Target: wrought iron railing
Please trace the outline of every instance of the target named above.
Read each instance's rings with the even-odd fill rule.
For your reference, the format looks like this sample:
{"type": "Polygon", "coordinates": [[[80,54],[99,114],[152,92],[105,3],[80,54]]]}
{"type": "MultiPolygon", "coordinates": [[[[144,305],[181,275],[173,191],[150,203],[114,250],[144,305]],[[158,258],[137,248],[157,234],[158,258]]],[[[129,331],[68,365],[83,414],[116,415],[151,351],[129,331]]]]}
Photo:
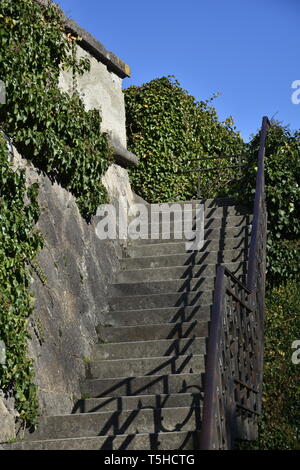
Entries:
{"type": "Polygon", "coordinates": [[[261,409],[263,365],[264,294],[265,290],[267,214],[265,197],[264,166],[265,144],[268,128],[270,124],[268,118],[264,116],[261,130],[253,218],[247,268],[246,283],[242,283],[224,266],[218,265],[207,355],[201,440],[200,445],[202,449],[215,450],[233,449],[235,439],[242,439],[251,440],[257,438],[257,422],[261,409]]]}

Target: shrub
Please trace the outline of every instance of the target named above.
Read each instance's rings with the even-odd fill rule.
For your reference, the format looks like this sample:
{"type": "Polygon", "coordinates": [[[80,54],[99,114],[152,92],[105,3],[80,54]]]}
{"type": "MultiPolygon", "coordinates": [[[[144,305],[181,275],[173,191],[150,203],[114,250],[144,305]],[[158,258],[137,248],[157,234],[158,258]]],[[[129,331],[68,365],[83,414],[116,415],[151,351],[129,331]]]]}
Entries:
{"type": "MultiPolygon", "coordinates": [[[[138,167],[131,170],[130,175],[133,186],[136,192],[150,203],[192,199],[197,197],[197,174],[194,172],[182,174],[183,171],[199,167],[205,168],[213,166],[211,161],[197,163],[192,160],[198,157],[239,154],[244,151],[244,144],[240,136],[235,130],[232,118],[219,122],[215,108],[210,105],[211,100],[197,102],[194,97],[181,88],[179,82],[171,77],[163,77],[151,81],[139,87],[132,86],[125,90],[125,98],[128,144],[130,150],[140,157],[140,163],[138,167]]],[[[201,179],[201,196],[213,196],[217,194],[219,188],[232,179],[232,172],[222,169],[216,172],[207,172],[201,179]]],[[[229,165],[225,161],[221,161],[221,166],[229,165]]]]}
{"type": "Polygon", "coordinates": [[[253,443],[242,444],[242,448],[267,450],[284,449],[294,449],[299,448],[300,436],[300,364],[292,364],[292,343],[296,340],[300,340],[300,295],[299,284],[289,280],[286,285],[275,287],[268,291],[266,301],[264,378],[263,411],[259,421],[259,439],[253,443]]]}
{"type": "MultiPolygon", "coordinates": [[[[299,279],[300,254],[299,249],[300,225],[300,133],[291,131],[277,122],[273,122],[267,137],[266,147],[265,170],[266,198],[268,214],[268,245],[267,249],[268,261],[268,282],[273,285],[279,285],[289,279],[299,279]]],[[[252,206],[255,192],[255,182],[257,166],[257,159],[259,144],[259,133],[253,137],[247,149],[248,153],[247,165],[242,179],[228,190],[227,194],[236,197],[252,206]]]]}

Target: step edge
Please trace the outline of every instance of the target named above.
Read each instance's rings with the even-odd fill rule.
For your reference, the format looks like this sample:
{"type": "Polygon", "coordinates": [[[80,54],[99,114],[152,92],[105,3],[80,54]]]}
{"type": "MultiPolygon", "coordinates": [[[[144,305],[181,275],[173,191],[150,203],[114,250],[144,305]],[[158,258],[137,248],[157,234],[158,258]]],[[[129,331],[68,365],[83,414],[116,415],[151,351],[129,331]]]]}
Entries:
{"type": "MultiPolygon", "coordinates": [[[[95,416],[99,415],[101,416],[106,415],[104,414],[110,415],[114,413],[121,413],[124,411],[128,413],[135,410],[140,411],[147,411],[145,412],[163,410],[164,408],[134,408],[131,410],[118,410],[112,411],[94,412],[80,413],[76,413],[56,415],[52,415],[40,417],[40,421],[45,421],[60,418],[66,418],[74,417],[74,419],[78,419],[81,417],[95,416]]],[[[177,406],[175,407],[166,408],[166,409],[170,410],[171,409],[201,409],[201,406],[177,406]]],[[[33,442],[31,441],[25,440],[27,441],[22,441],[25,442],[33,442]]]]}
{"type": "MultiPolygon", "coordinates": [[[[134,285],[136,284],[140,284],[157,283],[167,282],[180,281],[182,282],[184,278],[177,278],[173,279],[157,280],[156,279],[152,280],[151,280],[127,282],[119,282],[110,284],[109,288],[123,286],[130,284],[134,285]]],[[[212,276],[202,276],[206,279],[210,279],[209,280],[217,278],[216,277],[216,275],[212,276]]],[[[201,277],[197,277],[199,278],[195,278],[195,280],[197,279],[201,279],[201,277]]]]}
{"type": "MultiPolygon", "coordinates": [[[[92,382],[112,380],[127,379],[133,380],[134,379],[142,379],[147,378],[151,379],[154,377],[177,377],[181,376],[184,377],[188,376],[191,377],[197,375],[202,375],[205,373],[203,372],[197,372],[193,373],[189,373],[169,374],[162,374],[158,375],[152,374],[154,375],[148,376],[143,375],[141,376],[123,377],[103,378],[104,379],[98,378],[94,378],[88,379],[88,378],[81,382],[81,385],[85,384],[84,383],[88,384],[92,382]]],[[[93,398],[107,398],[105,397],[90,397],[93,398]]],[[[124,396],[137,396],[135,395],[121,395],[124,396]]]]}
{"type": "Polygon", "coordinates": [[[130,295],[110,296],[108,297],[108,301],[112,300],[113,299],[126,299],[140,297],[151,297],[165,295],[171,294],[172,296],[173,294],[180,295],[187,295],[191,293],[193,294],[203,292],[210,292],[215,289],[203,289],[205,290],[193,291],[189,291],[185,292],[185,291],[180,292],[176,291],[170,291],[159,293],[140,294],[134,295],[130,295]]]}
{"type": "Polygon", "coordinates": [[[133,395],[127,396],[129,395],[124,395],[120,397],[116,397],[110,396],[112,397],[90,398],[84,398],[86,399],[80,398],[76,402],[80,401],[99,400],[117,400],[121,398],[126,398],[124,399],[131,398],[138,398],[161,397],[168,397],[187,396],[197,395],[201,396],[201,393],[186,392],[184,393],[161,394],[137,395],[133,395]]]}
{"type": "MultiPolygon", "coordinates": [[[[190,306],[174,307],[157,307],[141,309],[132,310],[128,310],[129,311],[132,313],[133,312],[140,312],[152,310],[150,311],[158,311],[172,309],[177,309],[179,308],[183,309],[187,308],[198,307],[201,309],[201,308],[211,306],[211,308],[213,304],[211,301],[211,303],[203,305],[198,305],[198,304],[190,306]]],[[[108,312],[115,315],[117,311],[119,313],[126,311],[128,311],[126,310],[115,310],[111,311],[111,310],[108,312]]]]}
{"type": "MultiPolygon", "coordinates": [[[[108,345],[116,345],[131,344],[129,345],[137,344],[141,344],[141,343],[145,344],[153,343],[157,344],[157,342],[162,342],[181,341],[186,341],[190,339],[200,339],[202,340],[208,338],[205,336],[201,336],[199,337],[188,338],[162,339],[157,340],[155,339],[151,340],[139,341],[131,341],[127,343],[122,342],[118,342],[114,343],[113,342],[105,343],[97,343],[93,346],[96,347],[105,347],[108,345]]],[[[137,359],[135,358],[130,358],[133,359],[137,359]]]]}
{"type": "MultiPolygon", "coordinates": [[[[188,252],[183,252],[171,254],[167,254],[154,256],[148,256],[138,257],[130,258],[132,257],[119,258],[118,257],[119,261],[135,260],[151,259],[149,258],[156,259],[160,259],[164,257],[167,257],[187,255],[190,252],[186,251],[188,252]]],[[[203,251],[203,252],[196,250],[199,254],[203,256],[203,255],[207,254],[216,253],[235,252],[237,250],[235,249],[226,249],[224,250],[219,250],[203,251]]],[[[240,250],[243,251],[248,251],[246,247],[240,250]]],[[[208,264],[215,264],[213,263],[205,263],[208,264]]],[[[184,265],[187,266],[189,265],[184,265]]],[[[160,266],[163,267],[165,266],[160,266]]]]}
{"type": "MultiPolygon", "coordinates": [[[[92,361],[88,363],[91,365],[96,364],[96,365],[109,362],[114,364],[114,363],[123,361],[134,362],[144,360],[151,360],[164,359],[168,360],[170,359],[187,358],[191,357],[192,358],[199,358],[204,359],[206,354],[202,353],[198,354],[196,353],[192,353],[190,354],[178,354],[169,356],[152,356],[146,357],[130,358],[108,359],[92,360],[92,361]]],[[[114,344],[128,344],[130,343],[111,343],[114,344]]],[[[185,338],[188,339],[203,339],[201,338],[185,338]]],[[[114,378],[112,377],[107,377],[110,378],[114,378]]]]}
{"type": "Polygon", "coordinates": [[[6,443],[2,444],[6,447],[11,447],[15,446],[16,447],[21,444],[28,444],[53,442],[72,441],[88,440],[105,439],[103,438],[122,436],[122,437],[131,436],[141,437],[145,436],[154,435],[158,436],[161,435],[168,435],[173,436],[179,434],[185,435],[188,434],[192,434],[201,432],[201,429],[197,429],[194,431],[176,431],[170,432],[170,431],[155,433],[147,433],[125,434],[106,435],[100,436],[87,436],[68,438],[48,439],[42,440],[44,439],[34,440],[21,440],[10,444],[6,443]]]}
{"type": "MultiPolygon", "coordinates": [[[[143,324],[132,325],[124,326],[112,326],[98,325],[97,328],[101,327],[105,329],[106,330],[123,329],[127,328],[146,327],[161,327],[173,325],[190,324],[192,324],[191,325],[196,323],[201,324],[201,323],[205,324],[209,321],[201,320],[193,320],[195,321],[167,323],[163,323],[143,324]]],[[[167,339],[169,338],[164,338],[167,339]]]]}

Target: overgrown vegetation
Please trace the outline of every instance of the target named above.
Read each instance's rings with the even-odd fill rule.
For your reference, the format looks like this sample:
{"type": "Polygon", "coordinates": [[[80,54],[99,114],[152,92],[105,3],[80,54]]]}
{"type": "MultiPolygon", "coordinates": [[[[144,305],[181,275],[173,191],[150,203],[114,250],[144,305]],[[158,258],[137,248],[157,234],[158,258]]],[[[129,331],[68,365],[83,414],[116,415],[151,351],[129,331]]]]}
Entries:
{"type": "MultiPolygon", "coordinates": [[[[150,203],[192,199],[197,197],[197,176],[196,172],[181,174],[184,171],[199,167],[205,168],[215,166],[214,161],[196,163],[193,159],[200,156],[202,157],[239,154],[243,153],[245,147],[240,135],[236,132],[232,118],[219,122],[215,108],[211,104],[211,100],[197,102],[194,97],[181,88],[177,80],[170,77],[164,77],[150,81],[140,87],[132,86],[125,90],[126,115],[128,144],[130,150],[140,157],[140,163],[138,167],[130,171],[131,181],[136,192],[150,203]]],[[[201,195],[209,194],[215,197],[220,187],[232,180],[232,171],[222,168],[230,163],[224,159],[218,172],[207,172],[201,179],[201,195]]]]}
{"type": "Polygon", "coordinates": [[[31,360],[27,357],[28,319],[33,310],[30,294],[30,273],[29,268],[39,250],[42,246],[42,237],[34,228],[39,215],[39,209],[37,201],[37,193],[38,189],[36,183],[26,189],[25,173],[12,168],[8,160],[8,153],[7,146],[2,134],[0,133],[0,280],[0,338],[5,342],[7,350],[7,359],[5,365],[0,365],[0,388],[8,394],[13,393],[20,418],[27,422],[34,422],[37,415],[36,387],[33,383],[33,373],[31,360]]]}
{"type": "MultiPolygon", "coordinates": [[[[291,131],[277,122],[273,122],[267,136],[265,166],[265,178],[268,215],[268,282],[272,285],[278,285],[288,280],[299,280],[300,253],[299,249],[300,225],[300,133],[291,131]]],[[[253,137],[247,148],[247,166],[241,180],[227,190],[227,194],[237,197],[241,200],[250,204],[253,203],[259,143],[259,133],[253,137]]]]}
{"type": "MultiPolygon", "coordinates": [[[[93,110],[86,112],[82,101],[75,88],[76,75],[89,70],[89,63],[85,60],[76,60],[76,44],[81,39],[65,34],[61,11],[53,4],[42,6],[33,0],[0,0],[0,79],[6,83],[7,104],[0,106],[0,127],[8,134],[23,157],[32,161],[35,166],[72,193],[76,197],[79,208],[84,217],[89,218],[100,204],[106,201],[106,192],[100,178],[106,170],[112,155],[106,135],[100,132],[101,117],[98,111],[93,110]],[[62,68],[73,70],[74,88],[71,94],[62,92],[59,87],[59,76],[62,68]]],[[[14,171],[8,163],[6,145],[1,136],[0,149],[0,298],[1,302],[0,323],[0,337],[5,341],[7,348],[7,364],[0,368],[0,388],[14,395],[20,418],[29,423],[34,423],[37,413],[37,402],[31,362],[27,357],[27,320],[33,310],[29,289],[29,266],[42,245],[41,236],[33,230],[38,217],[37,185],[26,189],[24,172],[14,171]]]]}
{"type": "Polygon", "coordinates": [[[263,413],[259,423],[259,440],[253,444],[247,444],[247,448],[256,449],[294,449],[299,448],[300,438],[300,364],[293,364],[292,359],[293,350],[292,343],[300,338],[300,293],[299,284],[289,280],[286,285],[275,287],[268,291],[266,302],[265,345],[263,413]]]}
{"type": "Polygon", "coordinates": [[[61,68],[72,68],[75,74],[81,74],[89,70],[89,63],[85,60],[76,61],[76,44],[80,39],[63,33],[64,25],[60,10],[53,4],[44,7],[32,0],[1,0],[0,11],[0,79],[6,83],[7,91],[7,104],[0,107],[0,118],[1,126],[12,139],[23,157],[32,161],[36,167],[45,172],[52,179],[57,181],[77,198],[78,205],[83,215],[87,217],[96,212],[98,205],[106,201],[106,193],[100,179],[106,170],[111,156],[107,136],[100,132],[101,117],[97,110],[85,111],[84,104],[74,88],[72,95],[61,91],[59,87],[59,77],[61,68]]]}
{"type": "MultiPolygon", "coordinates": [[[[229,119],[223,123],[218,122],[216,111],[208,101],[198,103],[179,86],[178,82],[165,77],[150,82],[140,87],[131,87],[125,91],[129,146],[142,160],[139,168],[131,172],[132,182],[137,192],[150,202],[185,200],[197,197],[197,177],[193,172],[180,176],[174,173],[189,168],[219,166],[221,171],[201,173],[201,193],[202,197],[233,196],[252,207],[254,198],[259,140],[259,132],[245,145],[229,119]],[[229,162],[208,160],[197,164],[191,160],[198,157],[203,158],[220,155],[233,155],[240,153],[246,154],[246,165],[241,176],[234,170],[225,170],[221,168],[229,162]]],[[[300,437],[299,380],[300,365],[292,365],[292,343],[300,338],[299,238],[300,228],[300,133],[291,131],[277,122],[273,122],[268,134],[266,149],[266,191],[268,211],[268,262],[266,304],[264,393],[263,413],[260,420],[259,439],[254,443],[242,444],[243,449],[292,449],[299,446],[300,437]]]]}

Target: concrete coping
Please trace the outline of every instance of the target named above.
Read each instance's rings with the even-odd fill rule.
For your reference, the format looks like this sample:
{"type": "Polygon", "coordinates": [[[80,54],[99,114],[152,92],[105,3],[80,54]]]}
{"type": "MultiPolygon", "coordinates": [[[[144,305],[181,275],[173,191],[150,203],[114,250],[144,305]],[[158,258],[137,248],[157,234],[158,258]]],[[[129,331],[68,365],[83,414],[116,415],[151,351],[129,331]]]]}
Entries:
{"type": "MultiPolygon", "coordinates": [[[[113,72],[121,78],[129,77],[131,72],[130,67],[114,54],[110,51],[109,51],[97,40],[88,32],[71,19],[66,17],[63,12],[66,27],[66,31],[82,38],[79,44],[83,49],[87,51],[98,60],[106,65],[109,71],[113,72]]],[[[113,148],[116,162],[122,166],[134,166],[138,165],[139,161],[138,157],[116,141],[110,141],[113,148]]],[[[48,6],[56,3],[52,0],[34,0],[38,3],[44,6],[48,6]]]]}
{"type": "Polygon", "coordinates": [[[134,154],[128,150],[122,145],[114,139],[113,140],[110,136],[109,140],[110,144],[112,147],[114,151],[114,155],[116,163],[120,165],[125,167],[129,166],[134,167],[132,166],[137,166],[139,162],[139,158],[134,154]]]}
{"type": "MultiPolygon", "coordinates": [[[[139,162],[139,158],[134,154],[128,150],[123,146],[114,140],[109,137],[109,142],[114,151],[114,155],[116,162],[122,166],[137,166],[139,162]]],[[[11,139],[0,129],[0,131],[3,135],[7,143],[10,155],[10,161],[12,162],[14,158],[14,152],[13,145],[11,139]]]]}
{"type": "MultiPolygon", "coordinates": [[[[129,77],[131,73],[129,66],[113,53],[105,48],[102,43],[97,40],[89,33],[74,21],[64,15],[64,19],[66,27],[66,31],[71,33],[82,38],[79,44],[81,47],[89,52],[98,60],[105,64],[109,70],[113,72],[117,75],[122,78],[129,77]]],[[[51,4],[56,3],[52,0],[34,0],[38,3],[44,6],[48,6],[51,4]]]]}

